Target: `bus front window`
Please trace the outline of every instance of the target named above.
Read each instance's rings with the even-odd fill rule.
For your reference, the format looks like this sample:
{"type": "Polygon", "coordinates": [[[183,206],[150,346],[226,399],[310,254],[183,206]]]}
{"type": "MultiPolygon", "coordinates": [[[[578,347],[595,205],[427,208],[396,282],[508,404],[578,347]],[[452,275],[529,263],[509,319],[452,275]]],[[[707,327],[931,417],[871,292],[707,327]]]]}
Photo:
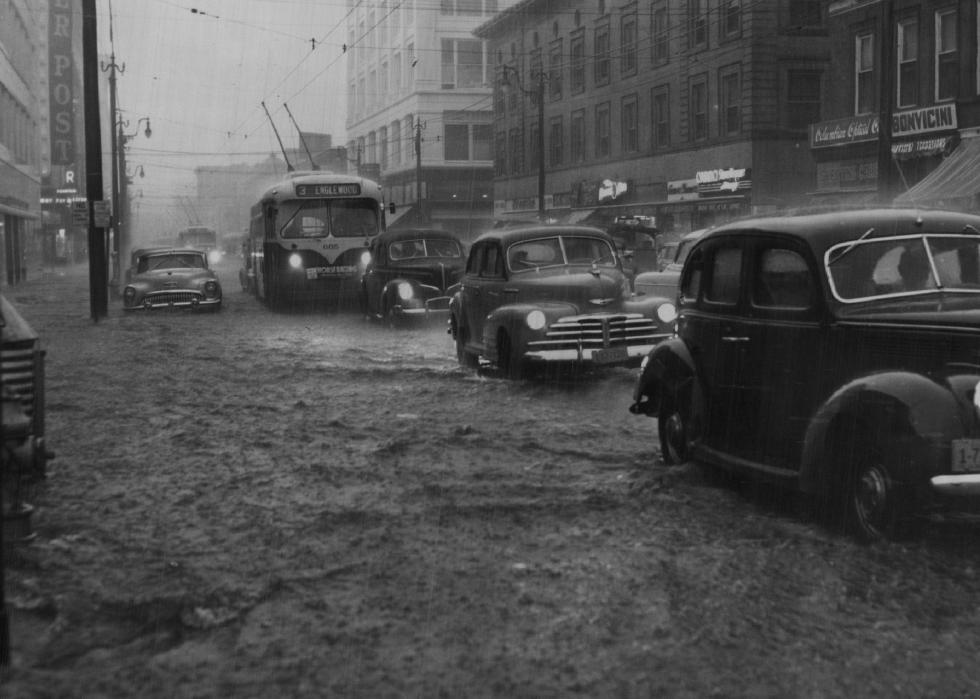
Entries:
{"type": "Polygon", "coordinates": [[[306,238],[325,237],[328,233],[328,223],[329,211],[325,202],[303,202],[298,206],[291,202],[282,206],[279,211],[280,220],[282,224],[280,228],[280,235],[284,238],[306,238]]]}
{"type": "Polygon", "coordinates": [[[362,200],[334,200],[330,202],[331,220],[331,230],[333,235],[339,237],[370,237],[376,235],[379,231],[378,216],[375,201],[364,199],[362,200]]]}

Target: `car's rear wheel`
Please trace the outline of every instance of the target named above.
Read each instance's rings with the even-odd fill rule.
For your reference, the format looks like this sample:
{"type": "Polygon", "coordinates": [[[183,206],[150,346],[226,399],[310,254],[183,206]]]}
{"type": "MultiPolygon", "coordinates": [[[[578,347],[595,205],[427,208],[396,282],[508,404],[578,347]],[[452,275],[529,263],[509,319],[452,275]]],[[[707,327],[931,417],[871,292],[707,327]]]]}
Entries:
{"type": "Polygon", "coordinates": [[[670,464],[679,464],[691,460],[694,434],[689,402],[685,399],[674,396],[664,396],[658,416],[658,430],[662,456],[665,463],[670,464]]]}

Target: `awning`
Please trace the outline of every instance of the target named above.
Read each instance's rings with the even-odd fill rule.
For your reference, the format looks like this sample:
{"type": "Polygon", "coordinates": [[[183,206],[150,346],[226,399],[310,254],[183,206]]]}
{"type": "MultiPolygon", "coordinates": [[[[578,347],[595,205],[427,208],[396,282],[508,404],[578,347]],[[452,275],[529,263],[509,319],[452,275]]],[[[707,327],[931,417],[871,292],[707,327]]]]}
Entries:
{"type": "Polygon", "coordinates": [[[894,204],[915,205],[940,202],[944,200],[965,198],[980,194],[980,137],[964,138],[952,153],[934,170],[916,185],[894,199],[894,204]]]}
{"type": "Polygon", "coordinates": [[[26,219],[35,220],[40,219],[40,215],[39,212],[13,207],[2,204],[0,204],[0,215],[10,215],[26,219]]]}
{"type": "Polygon", "coordinates": [[[582,222],[594,213],[595,209],[580,209],[571,211],[563,223],[568,224],[576,224],[582,222]]]}

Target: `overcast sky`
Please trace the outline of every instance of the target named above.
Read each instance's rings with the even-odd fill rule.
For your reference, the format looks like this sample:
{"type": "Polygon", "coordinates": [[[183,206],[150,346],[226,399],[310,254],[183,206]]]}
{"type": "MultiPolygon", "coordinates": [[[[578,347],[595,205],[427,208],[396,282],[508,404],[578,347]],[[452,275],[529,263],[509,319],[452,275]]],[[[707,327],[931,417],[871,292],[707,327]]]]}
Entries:
{"type": "Polygon", "coordinates": [[[286,102],[301,130],[330,133],[336,146],[345,142],[346,88],[344,55],[346,0],[98,0],[100,55],[115,53],[116,64],[126,68],[117,78],[118,106],[130,124],[124,131],[134,134],[140,117],[150,117],[153,137],[146,139],[142,132],[132,140],[127,151],[131,166],[142,165],[146,176],[140,183],[146,190],[156,183],[154,200],[169,188],[183,189],[193,182],[193,170],[198,165],[252,162],[280,149],[261,105],[264,101],[287,148],[300,146],[296,131],[283,106],[286,102]]]}

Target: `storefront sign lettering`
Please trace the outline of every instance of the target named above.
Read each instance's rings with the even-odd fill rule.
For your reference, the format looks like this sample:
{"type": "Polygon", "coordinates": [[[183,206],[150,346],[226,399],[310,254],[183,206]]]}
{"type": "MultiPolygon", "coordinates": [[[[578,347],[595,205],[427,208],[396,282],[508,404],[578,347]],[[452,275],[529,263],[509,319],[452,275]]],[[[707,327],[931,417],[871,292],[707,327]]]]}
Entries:
{"type": "Polygon", "coordinates": [[[953,130],[957,128],[957,118],[954,104],[945,104],[925,108],[901,112],[893,114],[891,133],[893,137],[943,130],[953,130]]]}
{"type": "Polygon", "coordinates": [[[75,159],[74,116],[73,109],[73,80],[74,72],[72,48],[72,28],[73,0],[51,0],[49,7],[49,93],[51,115],[50,120],[51,165],[71,165],[75,159]]]}
{"type": "Polygon", "coordinates": [[[810,148],[819,148],[836,146],[859,142],[877,140],[879,132],[879,119],[877,115],[869,115],[822,122],[810,125],[810,148]]]}

